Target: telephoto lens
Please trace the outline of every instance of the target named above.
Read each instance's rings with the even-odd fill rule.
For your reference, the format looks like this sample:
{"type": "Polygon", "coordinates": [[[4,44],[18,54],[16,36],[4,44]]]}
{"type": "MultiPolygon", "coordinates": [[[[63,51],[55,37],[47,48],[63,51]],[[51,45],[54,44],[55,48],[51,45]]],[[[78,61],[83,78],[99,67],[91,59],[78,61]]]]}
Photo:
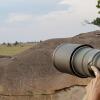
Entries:
{"type": "Polygon", "coordinates": [[[91,71],[91,66],[94,66],[98,68],[99,70],[100,68],[100,50],[96,49],[94,49],[91,45],[85,44],[62,44],[57,47],[56,48],[53,53],[53,63],[56,69],[57,69],[61,72],[66,73],[73,75],[75,75],[82,78],[93,77],[94,77],[94,74],[92,70],[91,71]]]}

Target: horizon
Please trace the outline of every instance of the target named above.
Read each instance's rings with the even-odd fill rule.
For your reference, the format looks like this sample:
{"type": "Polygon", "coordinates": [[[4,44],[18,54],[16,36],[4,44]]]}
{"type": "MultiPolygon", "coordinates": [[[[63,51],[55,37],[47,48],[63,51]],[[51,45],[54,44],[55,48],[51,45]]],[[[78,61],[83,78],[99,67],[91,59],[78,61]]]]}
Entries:
{"type": "Polygon", "coordinates": [[[98,16],[97,11],[98,13],[98,9],[96,7],[97,1],[95,0],[75,0],[50,0],[52,1],[46,0],[40,0],[42,1],[36,0],[37,1],[33,0],[2,0],[4,1],[0,1],[1,14],[0,19],[0,43],[7,42],[5,43],[11,42],[9,43],[13,43],[16,41],[26,42],[29,41],[38,41],[42,40],[42,41],[54,38],[58,38],[71,37],[79,34],[82,33],[98,30],[100,30],[100,27],[94,26],[95,25],[86,24],[85,21],[91,21],[98,16]],[[91,4],[91,6],[88,5],[91,4]]]}
{"type": "MultiPolygon", "coordinates": [[[[4,44],[2,43],[9,44],[7,43],[13,44],[17,42],[20,43],[36,43],[43,42],[49,40],[56,39],[60,39],[61,37],[56,37],[57,38],[52,38],[44,40],[40,40],[36,41],[37,40],[31,41],[27,40],[29,41],[18,41],[16,40],[12,42],[0,42],[0,44],[4,44]]],[[[82,34],[86,34],[90,32],[90,33],[93,32],[100,31],[100,30],[95,30],[93,31],[86,32],[84,33],[80,33],[73,36],[66,37],[62,37],[62,38],[71,38],[78,35],[82,34]]]]}

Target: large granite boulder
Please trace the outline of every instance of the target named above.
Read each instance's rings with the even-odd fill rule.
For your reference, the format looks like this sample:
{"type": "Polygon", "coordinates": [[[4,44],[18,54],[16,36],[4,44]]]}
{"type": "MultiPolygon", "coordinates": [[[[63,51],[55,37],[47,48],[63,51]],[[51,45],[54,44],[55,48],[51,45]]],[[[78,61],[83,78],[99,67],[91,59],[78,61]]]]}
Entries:
{"type": "Polygon", "coordinates": [[[55,47],[62,43],[78,43],[89,44],[95,47],[96,48],[100,48],[100,31],[95,31],[93,32],[85,33],[69,38],[53,39],[45,41],[40,43],[34,47],[22,53],[12,57],[1,57],[0,60],[0,90],[1,98],[0,100],[75,100],[75,97],[77,100],[81,100],[83,96],[85,93],[84,86],[88,84],[88,82],[92,79],[88,78],[78,78],[78,77],[67,74],[62,73],[57,71],[54,67],[52,61],[52,54],[55,47]]]}

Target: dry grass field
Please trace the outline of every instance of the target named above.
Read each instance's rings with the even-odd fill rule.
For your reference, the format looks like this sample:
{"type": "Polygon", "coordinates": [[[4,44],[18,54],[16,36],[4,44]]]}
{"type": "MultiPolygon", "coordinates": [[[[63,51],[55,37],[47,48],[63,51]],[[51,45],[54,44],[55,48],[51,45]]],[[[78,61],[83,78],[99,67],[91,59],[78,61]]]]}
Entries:
{"type": "Polygon", "coordinates": [[[32,47],[34,44],[30,43],[32,44],[29,44],[25,43],[27,44],[23,44],[19,45],[21,44],[14,46],[16,45],[7,46],[9,45],[0,45],[0,55],[8,56],[12,56],[20,53],[32,47]]]}

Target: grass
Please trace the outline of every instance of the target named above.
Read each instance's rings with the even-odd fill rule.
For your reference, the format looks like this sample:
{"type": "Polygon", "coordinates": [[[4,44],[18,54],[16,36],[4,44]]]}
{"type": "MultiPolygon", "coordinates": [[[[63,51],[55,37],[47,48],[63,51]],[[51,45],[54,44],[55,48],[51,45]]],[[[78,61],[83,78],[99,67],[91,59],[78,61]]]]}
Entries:
{"type": "Polygon", "coordinates": [[[19,45],[13,46],[15,45],[10,46],[4,45],[0,45],[0,55],[8,56],[12,56],[20,53],[32,47],[34,45],[32,44],[22,44],[24,45],[19,45]]]}

